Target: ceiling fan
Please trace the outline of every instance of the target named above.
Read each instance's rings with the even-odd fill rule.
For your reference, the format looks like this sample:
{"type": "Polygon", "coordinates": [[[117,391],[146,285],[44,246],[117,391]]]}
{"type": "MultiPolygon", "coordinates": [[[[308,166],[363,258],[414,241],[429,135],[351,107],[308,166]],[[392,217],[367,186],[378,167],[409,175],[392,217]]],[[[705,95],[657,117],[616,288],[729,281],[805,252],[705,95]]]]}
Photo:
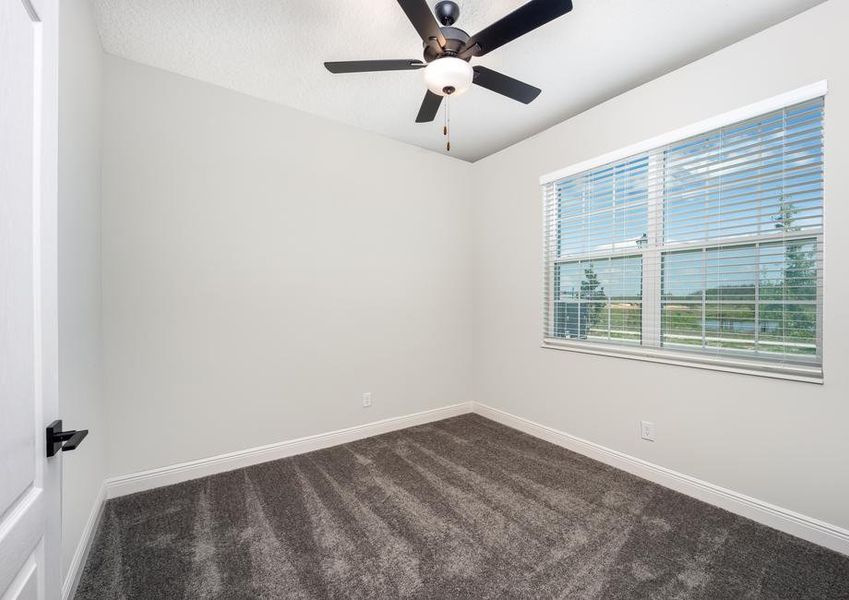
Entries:
{"type": "Polygon", "coordinates": [[[424,51],[424,62],[415,59],[403,60],[365,60],[334,62],[324,62],[325,66],[331,73],[349,73],[424,69],[424,78],[428,89],[416,118],[419,123],[433,121],[444,97],[464,93],[473,83],[528,105],[541,93],[540,89],[483,66],[470,66],[469,61],[474,57],[480,57],[569,12],[573,8],[571,0],[532,0],[473,36],[453,26],[459,16],[459,6],[451,0],[444,0],[437,3],[432,14],[426,0],[397,0],[423,41],[424,51]]]}

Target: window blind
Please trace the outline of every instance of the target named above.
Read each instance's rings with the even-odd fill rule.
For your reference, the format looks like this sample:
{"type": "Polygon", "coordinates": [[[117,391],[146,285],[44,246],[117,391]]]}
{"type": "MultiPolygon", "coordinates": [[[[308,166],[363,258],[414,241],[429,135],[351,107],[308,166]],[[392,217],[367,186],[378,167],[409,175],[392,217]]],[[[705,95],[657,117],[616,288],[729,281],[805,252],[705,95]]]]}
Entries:
{"type": "Polygon", "coordinates": [[[822,348],[823,152],[823,97],[814,98],[545,183],[544,187],[545,269],[544,336],[546,345],[810,379],[821,378],[822,348]]]}

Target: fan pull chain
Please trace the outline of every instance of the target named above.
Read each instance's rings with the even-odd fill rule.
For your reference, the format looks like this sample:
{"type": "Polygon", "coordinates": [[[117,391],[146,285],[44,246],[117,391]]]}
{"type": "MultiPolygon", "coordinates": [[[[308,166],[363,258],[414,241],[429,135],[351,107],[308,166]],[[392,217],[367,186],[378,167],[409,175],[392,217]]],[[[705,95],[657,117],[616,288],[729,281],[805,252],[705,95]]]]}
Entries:
{"type": "Polygon", "coordinates": [[[450,122],[450,113],[449,109],[450,103],[450,96],[446,96],[445,100],[445,104],[444,121],[443,133],[446,138],[446,148],[449,153],[451,149],[449,126],[450,122]]]}

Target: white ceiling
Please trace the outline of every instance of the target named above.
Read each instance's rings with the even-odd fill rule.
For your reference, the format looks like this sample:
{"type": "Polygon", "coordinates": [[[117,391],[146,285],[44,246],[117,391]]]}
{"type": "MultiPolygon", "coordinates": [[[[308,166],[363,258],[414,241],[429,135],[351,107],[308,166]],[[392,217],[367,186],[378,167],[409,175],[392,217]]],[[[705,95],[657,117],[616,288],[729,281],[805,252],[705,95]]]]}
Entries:
{"type": "MultiPolygon", "coordinates": [[[[421,41],[394,0],[94,0],[104,51],[119,56],[340,121],[428,149],[444,152],[442,113],[430,124],[413,123],[425,90],[421,71],[333,75],[324,69],[322,61],[376,58],[421,58],[421,41]]],[[[819,4],[821,0],[575,0],[573,12],[481,58],[472,60],[541,88],[544,92],[528,107],[476,86],[451,101],[452,155],[470,161],[482,158],[612,97],[819,4]]],[[[458,0],[462,13],[456,25],[472,34],[524,3],[525,0],[458,0]]]]}

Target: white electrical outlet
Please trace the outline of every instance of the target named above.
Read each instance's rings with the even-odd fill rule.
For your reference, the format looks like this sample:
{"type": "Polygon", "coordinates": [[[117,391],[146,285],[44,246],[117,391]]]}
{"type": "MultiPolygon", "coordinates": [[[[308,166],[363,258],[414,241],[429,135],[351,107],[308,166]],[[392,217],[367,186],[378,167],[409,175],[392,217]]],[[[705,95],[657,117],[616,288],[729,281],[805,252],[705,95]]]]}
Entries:
{"type": "Polygon", "coordinates": [[[363,407],[370,407],[372,404],[372,396],[371,392],[364,392],[362,395],[362,403],[363,407]]]}
{"type": "Polygon", "coordinates": [[[655,441],[655,426],[653,422],[645,421],[641,421],[641,438],[648,441],[655,441]]]}

